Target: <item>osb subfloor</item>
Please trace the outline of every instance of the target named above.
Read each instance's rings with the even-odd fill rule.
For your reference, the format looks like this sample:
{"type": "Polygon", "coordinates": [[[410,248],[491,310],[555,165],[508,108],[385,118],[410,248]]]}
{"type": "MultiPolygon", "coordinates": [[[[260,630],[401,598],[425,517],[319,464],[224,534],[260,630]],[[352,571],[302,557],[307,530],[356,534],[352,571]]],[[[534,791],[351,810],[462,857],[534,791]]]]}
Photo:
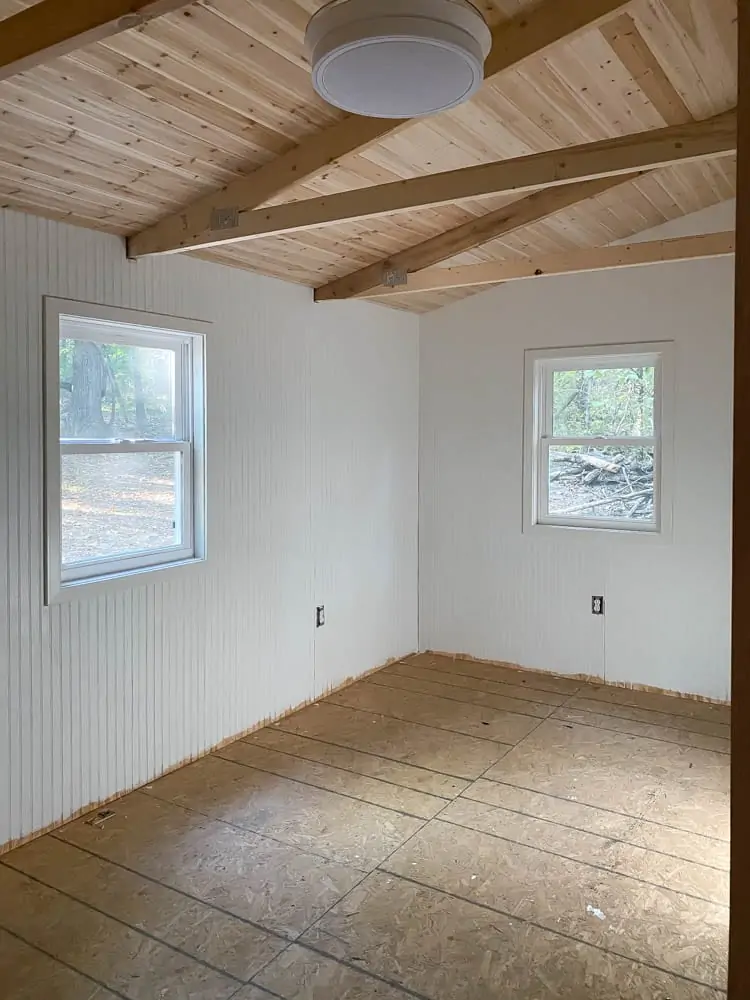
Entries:
{"type": "Polygon", "coordinates": [[[81,819],[4,857],[0,866],[0,995],[7,1000],[228,1000],[406,1000],[720,1000],[725,985],[728,860],[728,709],[687,700],[633,692],[425,654],[415,656],[120,800],[101,827],[81,819]]]}

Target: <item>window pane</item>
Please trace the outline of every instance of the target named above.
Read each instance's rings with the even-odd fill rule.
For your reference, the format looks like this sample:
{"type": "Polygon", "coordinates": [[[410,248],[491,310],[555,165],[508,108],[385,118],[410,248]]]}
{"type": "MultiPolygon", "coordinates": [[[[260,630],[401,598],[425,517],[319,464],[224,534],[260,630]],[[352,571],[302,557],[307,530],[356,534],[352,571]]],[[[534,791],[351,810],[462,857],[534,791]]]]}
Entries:
{"type": "Polygon", "coordinates": [[[556,446],[549,448],[549,497],[548,514],[553,517],[630,520],[654,524],[654,448],[629,447],[593,449],[580,446],[556,446]]]}
{"type": "Polygon", "coordinates": [[[180,545],[182,535],[179,501],[182,455],[170,453],[138,453],[128,454],[62,455],[62,562],[64,566],[95,559],[109,558],[180,545]]]}
{"type": "Polygon", "coordinates": [[[105,344],[77,339],[61,338],[59,351],[60,377],[60,436],[64,439],[85,440],[175,438],[175,394],[176,352],[166,349],[118,344],[105,344]]]}
{"type": "Polygon", "coordinates": [[[592,436],[619,437],[654,436],[654,366],[635,368],[595,369],[553,372],[553,436],[572,437],[592,436]]]}

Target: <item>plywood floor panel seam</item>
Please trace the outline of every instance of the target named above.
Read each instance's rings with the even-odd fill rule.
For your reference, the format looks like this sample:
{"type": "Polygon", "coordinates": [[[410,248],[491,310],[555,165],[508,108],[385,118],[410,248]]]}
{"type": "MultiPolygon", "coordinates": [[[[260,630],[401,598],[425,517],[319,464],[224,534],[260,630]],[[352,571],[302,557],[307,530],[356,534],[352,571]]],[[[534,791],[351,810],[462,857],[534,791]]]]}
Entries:
{"type": "MultiPolygon", "coordinates": [[[[368,872],[359,883],[354,886],[340,899],[331,904],[327,911],[316,919],[308,928],[299,935],[300,939],[317,925],[325,919],[326,915],[332,911],[335,907],[343,904],[347,898],[361,886],[371,872],[368,872]]],[[[431,820],[424,820],[416,830],[400,844],[396,846],[390,854],[380,864],[387,862],[389,858],[399,850],[405,847],[411,839],[423,830],[431,820]]],[[[391,987],[395,987],[406,994],[415,998],[415,1000],[429,1000],[431,999],[410,990],[405,990],[401,985],[389,980],[376,977],[391,987]]],[[[301,940],[296,943],[302,944],[301,940]]],[[[376,866],[375,871],[380,866],[376,866]]]]}
{"type": "Polygon", "coordinates": [[[474,832],[530,850],[560,858],[569,861],[609,874],[614,874],[647,885],[652,885],[670,892],[677,892],[683,896],[722,907],[728,911],[728,904],[721,903],[709,898],[680,890],[674,889],[661,883],[637,877],[610,867],[598,864],[535,845],[529,844],[513,838],[461,823],[438,815],[434,820],[474,832]]]}
{"type": "MultiPolygon", "coordinates": [[[[660,822],[647,817],[638,816],[628,813],[611,809],[607,811],[627,819],[640,821],[647,819],[649,823],[660,826],[678,833],[693,833],[693,832],[680,827],[660,822]]],[[[483,775],[483,780],[492,781],[493,783],[521,789],[525,791],[535,792],[538,790],[529,787],[501,781],[499,779],[490,777],[483,775]]],[[[700,834],[696,833],[693,835],[704,837],[705,839],[715,841],[719,843],[728,843],[726,840],[706,834],[700,834]]],[[[605,810],[605,807],[587,802],[583,800],[573,800],[580,804],[590,806],[597,809],[605,810]]],[[[557,797],[564,802],[574,801],[561,796],[551,796],[557,797]]],[[[551,795],[548,791],[542,794],[551,795]]]]}
{"type": "MultiPolygon", "coordinates": [[[[388,786],[389,785],[395,788],[411,789],[409,786],[385,779],[369,776],[373,780],[388,786]]],[[[305,757],[300,754],[294,754],[289,751],[283,751],[272,748],[286,756],[306,761],[312,761],[315,759],[305,757]]],[[[341,766],[328,763],[325,766],[351,774],[357,775],[361,773],[341,766]]],[[[447,801],[452,801],[446,796],[441,796],[436,793],[432,792],[430,793],[425,793],[437,798],[441,798],[447,801]]],[[[240,742],[245,742],[251,745],[257,745],[248,738],[246,738],[240,742]]],[[[221,756],[221,751],[216,751],[217,755],[221,756]]]]}
{"type": "MultiPolygon", "coordinates": [[[[419,769],[438,776],[451,778],[460,781],[466,780],[462,776],[412,763],[410,766],[419,768],[419,769]]],[[[306,736],[307,739],[313,739],[317,742],[330,746],[342,749],[351,749],[349,746],[331,741],[317,739],[314,737],[306,736]]],[[[371,751],[367,751],[368,755],[379,757],[384,760],[391,762],[400,762],[398,758],[389,757],[379,754],[375,754],[371,751]]],[[[284,729],[283,722],[275,724],[284,731],[291,731],[284,729]]]]}
{"type": "MultiPolygon", "coordinates": [[[[546,820],[531,813],[509,808],[508,806],[496,807],[522,817],[551,823],[560,827],[589,835],[592,832],[580,827],[564,823],[559,820],[546,820]]],[[[641,845],[629,840],[619,837],[607,836],[606,838],[602,837],[611,843],[621,844],[649,851],[681,862],[687,860],[683,856],[652,848],[645,848],[641,845]]],[[[729,870],[704,862],[694,862],[709,870],[727,874],[729,870]]],[[[458,797],[464,799],[481,804],[487,804],[485,800],[466,794],[471,788],[458,797]]],[[[643,822],[641,819],[635,822],[643,822]]]]}
{"type": "MultiPolygon", "coordinates": [[[[260,767],[259,765],[246,763],[224,756],[222,752],[217,752],[212,755],[244,767],[277,777],[281,780],[291,781],[298,784],[328,792],[356,802],[369,802],[369,800],[337,790],[329,789],[297,777],[293,778],[281,775],[267,768],[260,767]]],[[[378,808],[386,809],[399,815],[413,819],[422,820],[426,818],[392,806],[382,806],[378,808]]]]}
{"type": "MultiPolygon", "coordinates": [[[[646,733],[641,734],[635,733],[630,733],[630,735],[639,735],[643,738],[662,743],[667,743],[677,746],[696,746],[709,752],[721,753],[726,755],[730,753],[730,749],[721,749],[713,747],[701,747],[696,743],[687,743],[676,740],[671,740],[646,733]]],[[[574,724],[609,732],[614,732],[627,733],[627,730],[617,729],[612,726],[604,726],[597,723],[580,720],[576,720],[574,724]]],[[[565,715],[560,715],[558,709],[550,715],[550,718],[566,723],[567,719],[565,715]]],[[[582,711],[581,714],[593,714],[582,711]]],[[[723,738],[717,737],[717,741],[723,738]]],[[[621,717],[613,716],[616,719],[621,717]]],[[[697,737],[701,734],[695,734],[697,737]]],[[[687,733],[691,732],[686,730],[687,733]]]]}
{"type": "MultiPolygon", "coordinates": [[[[170,884],[159,880],[145,873],[83,846],[75,844],[76,849],[86,853],[98,859],[139,877],[144,880],[183,896],[187,900],[202,903],[212,909],[226,916],[239,921],[254,929],[276,938],[286,946],[295,942],[296,938],[282,934],[259,923],[234,913],[230,910],[221,907],[214,903],[208,903],[200,898],[170,884]]],[[[44,836],[66,845],[70,842],[62,838],[56,830],[44,836]]],[[[25,848],[18,848],[18,852],[25,848]]]]}
{"type": "MultiPolygon", "coordinates": [[[[233,980],[240,986],[246,985],[248,980],[243,980],[220,968],[149,932],[142,927],[137,927],[88,902],[84,902],[75,896],[51,884],[36,876],[30,874],[22,869],[18,869],[9,863],[7,857],[0,860],[0,864],[30,880],[100,915],[105,918],[131,930],[137,931],[139,935],[163,945],[193,961],[197,962],[207,968],[233,980]]],[[[5,927],[0,920],[0,927],[12,934],[12,929],[5,927]]],[[[27,942],[33,947],[38,947],[31,942],[27,942]]]]}
{"type": "MultiPolygon", "coordinates": [[[[245,833],[251,833],[256,836],[272,841],[285,847],[292,847],[304,853],[323,861],[331,861],[330,856],[312,851],[302,850],[282,839],[264,833],[260,833],[255,829],[235,823],[200,810],[194,807],[185,805],[176,801],[156,795],[150,792],[143,792],[136,790],[132,795],[144,794],[165,804],[172,805],[185,811],[219,823],[232,829],[245,833]]],[[[367,869],[357,869],[359,873],[367,874],[367,869]]]]}
{"type": "MultiPolygon", "coordinates": [[[[391,979],[366,971],[365,976],[394,990],[401,996],[410,997],[414,1000],[433,1000],[433,998],[424,994],[411,989],[406,986],[391,979]]],[[[293,944],[298,947],[319,955],[355,972],[361,976],[364,972],[360,967],[353,963],[345,961],[338,957],[315,946],[308,942],[298,941],[293,944]]],[[[287,1000],[280,994],[272,993],[282,1000],[287,1000]]],[[[373,998],[380,994],[372,994],[373,998]]],[[[252,985],[257,985],[254,981],[252,985]]],[[[311,995],[311,1000],[315,999],[311,995]]]]}
{"type": "MultiPolygon", "coordinates": [[[[629,955],[613,949],[600,947],[589,942],[585,942],[573,935],[546,926],[536,921],[527,919],[485,903],[472,900],[472,905],[513,921],[517,921],[554,935],[565,938],[578,944],[585,944],[602,952],[675,977],[702,987],[715,988],[709,983],[664,968],[654,964],[634,959],[629,955]]],[[[437,891],[446,896],[462,902],[468,901],[463,897],[444,889],[435,890],[435,887],[411,877],[385,869],[378,869],[384,874],[392,878],[400,879],[420,887],[437,891]]]]}
{"type": "MultiPolygon", "coordinates": [[[[278,749],[274,738],[278,736],[301,739],[316,746],[337,752],[341,751],[347,754],[352,754],[371,759],[377,763],[381,762],[389,765],[404,766],[428,777],[433,775],[439,778],[446,778],[468,787],[470,780],[412,763],[406,764],[396,759],[376,754],[371,751],[361,752],[343,744],[328,741],[307,735],[301,736],[295,732],[281,728],[281,724],[277,723],[272,727],[260,730],[248,737],[244,737],[238,742],[278,749]]],[[[394,787],[417,791],[422,790],[403,781],[388,780],[394,787]]],[[[341,769],[355,775],[364,774],[370,778],[374,775],[351,768],[340,767],[341,769]]],[[[449,801],[455,796],[443,795],[430,790],[426,794],[449,801]]],[[[301,753],[297,757],[302,760],[320,761],[319,757],[309,757],[301,753]]],[[[376,778],[382,781],[386,779],[376,778]]]]}
{"type": "MultiPolygon", "coordinates": [[[[460,704],[474,704],[481,707],[500,712],[505,711],[509,711],[516,714],[536,719],[540,717],[529,712],[524,712],[519,709],[500,709],[490,704],[486,705],[475,702],[470,702],[457,698],[435,693],[430,695],[444,700],[456,702],[460,704]]],[[[399,691],[400,690],[418,690],[409,688],[402,688],[396,685],[390,684],[386,681],[368,680],[367,683],[377,687],[383,687],[389,690],[399,691]]],[[[461,690],[459,687],[455,690],[461,690]]]]}
{"type": "Polygon", "coordinates": [[[88,974],[82,972],[58,957],[52,954],[43,948],[26,940],[23,936],[3,927],[3,932],[20,941],[34,951],[52,960],[57,964],[82,977],[102,989],[106,990],[108,996],[114,996],[121,1000],[131,1000],[126,995],[104,984],[88,974]]]}
{"type": "MultiPolygon", "coordinates": [[[[455,729],[431,725],[382,712],[358,708],[348,705],[346,706],[353,711],[365,714],[394,719],[398,721],[408,722],[409,724],[457,735],[462,736],[469,735],[463,730],[455,729]]],[[[503,747],[511,747],[515,745],[486,737],[476,736],[472,734],[470,738],[484,741],[482,742],[497,744],[503,747]]],[[[333,704],[341,704],[337,702],[329,702],[333,704]]]]}
{"type": "Polygon", "coordinates": [[[433,668],[424,668],[401,662],[391,665],[382,675],[388,678],[397,677],[407,679],[423,680],[427,683],[433,683],[481,695],[496,695],[531,704],[549,707],[558,707],[569,698],[551,691],[518,686],[500,679],[493,681],[464,674],[453,674],[433,668]],[[410,673],[400,673],[405,667],[410,673]]]}
{"type": "Polygon", "coordinates": [[[722,1000],[726,980],[728,756],[720,747],[727,709],[606,688],[550,674],[534,694],[520,670],[420,653],[305,709],[199,759],[114,802],[98,827],[81,818],[6,855],[0,866],[0,978],[9,1000],[54,996],[56,1000],[148,1000],[188,994],[192,1000],[318,1000],[320,996],[368,1000],[556,1000],[585,994],[595,1000],[722,1000]],[[540,714],[519,712],[525,694],[540,714]]]}

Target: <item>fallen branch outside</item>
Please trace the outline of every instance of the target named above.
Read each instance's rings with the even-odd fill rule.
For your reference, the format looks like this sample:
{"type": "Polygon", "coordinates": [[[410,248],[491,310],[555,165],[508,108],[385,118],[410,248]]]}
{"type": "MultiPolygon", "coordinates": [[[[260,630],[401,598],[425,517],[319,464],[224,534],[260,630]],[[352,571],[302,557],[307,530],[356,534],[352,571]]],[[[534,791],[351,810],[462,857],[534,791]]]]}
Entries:
{"type": "Polygon", "coordinates": [[[595,500],[585,504],[555,512],[550,512],[553,516],[558,517],[566,516],[584,512],[589,509],[614,503],[621,501],[640,499],[653,496],[653,489],[649,489],[638,493],[622,493],[607,498],[595,500]]]}

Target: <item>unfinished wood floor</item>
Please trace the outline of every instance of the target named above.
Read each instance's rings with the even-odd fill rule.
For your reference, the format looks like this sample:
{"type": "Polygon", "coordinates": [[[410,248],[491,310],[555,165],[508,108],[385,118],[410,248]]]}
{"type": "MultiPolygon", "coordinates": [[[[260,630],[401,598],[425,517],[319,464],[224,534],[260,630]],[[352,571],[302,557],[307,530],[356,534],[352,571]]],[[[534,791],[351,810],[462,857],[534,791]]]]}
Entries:
{"type": "Polygon", "coordinates": [[[425,654],[408,659],[118,801],[101,827],[84,818],[7,855],[0,865],[0,994],[7,1000],[229,1000],[408,1000],[719,1000],[725,989],[728,859],[728,709],[681,699],[637,693],[425,654]]]}

